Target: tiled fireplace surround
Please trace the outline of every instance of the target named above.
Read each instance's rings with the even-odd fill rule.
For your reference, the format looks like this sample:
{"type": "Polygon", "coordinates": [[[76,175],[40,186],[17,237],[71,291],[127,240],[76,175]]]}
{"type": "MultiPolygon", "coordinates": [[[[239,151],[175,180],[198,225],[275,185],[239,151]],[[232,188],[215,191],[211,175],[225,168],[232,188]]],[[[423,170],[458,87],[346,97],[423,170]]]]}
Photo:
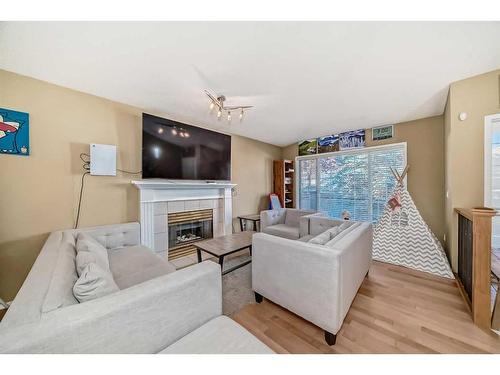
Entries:
{"type": "Polygon", "coordinates": [[[184,182],[174,182],[141,180],[131,182],[139,191],[139,196],[141,235],[141,243],[168,259],[168,214],[180,212],[208,209],[212,209],[213,217],[213,231],[214,237],[232,233],[232,189],[236,184],[224,183],[184,182]]]}

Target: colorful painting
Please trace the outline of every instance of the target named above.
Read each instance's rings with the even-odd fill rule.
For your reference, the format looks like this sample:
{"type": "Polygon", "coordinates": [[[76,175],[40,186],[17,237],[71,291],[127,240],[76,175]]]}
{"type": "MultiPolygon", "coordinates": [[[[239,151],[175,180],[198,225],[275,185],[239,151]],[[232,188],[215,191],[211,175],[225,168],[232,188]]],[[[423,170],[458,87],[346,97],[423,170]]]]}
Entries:
{"type": "Polygon", "coordinates": [[[339,142],[340,150],[343,150],[355,148],[361,148],[365,146],[365,130],[363,129],[358,130],[346,132],[339,134],[339,142]]]}
{"type": "Polygon", "coordinates": [[[299,156],[310,155],[316,154],[317,152],[317,138],[313,138],[315,139],[311,139],[300,142],[298,146],[299,146],[299,156]]]}
{"type": "Polygon", "coordinates": [[[322,153],[339,151],[339,136],[337,135],[327,135],[329,136],[319,137],[318,140],[318,153],[322,153]]]}
{"type": "Polygon", "coordinates": [[[372,141],[388,139],[393,137],[393,131],[394,126],[392,125],[388,125],[384,126],[376,127],[372,128],[372,141]]]}
{"type": "Polygon", "coordinates": [[[29,114],[27,113],[21,112],[0,108],[0,153],[7,154],[27,156],[30,152],[29,143],[29,114]]]}

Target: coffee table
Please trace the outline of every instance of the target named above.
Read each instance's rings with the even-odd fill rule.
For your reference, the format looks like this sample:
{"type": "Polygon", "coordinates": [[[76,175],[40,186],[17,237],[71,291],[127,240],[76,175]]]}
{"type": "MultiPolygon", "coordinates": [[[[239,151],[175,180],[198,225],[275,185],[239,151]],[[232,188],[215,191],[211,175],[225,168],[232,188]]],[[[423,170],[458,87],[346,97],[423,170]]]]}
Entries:
{"type": "Polygon", "coordinates": [[[222,275],[229,273],[250,263],[251,259],[244,262],[224,271],[223,268],[224,257],[244,249],[248,248],[251,256],[252,252],[252,236],[257,232],[253,231],[244,231],[206,240],[200,241],[193,244],[197,250],[198,263],[202,262],[201,252],[203,251],[218,258],[218,261],[221,267],[222,275]]]}

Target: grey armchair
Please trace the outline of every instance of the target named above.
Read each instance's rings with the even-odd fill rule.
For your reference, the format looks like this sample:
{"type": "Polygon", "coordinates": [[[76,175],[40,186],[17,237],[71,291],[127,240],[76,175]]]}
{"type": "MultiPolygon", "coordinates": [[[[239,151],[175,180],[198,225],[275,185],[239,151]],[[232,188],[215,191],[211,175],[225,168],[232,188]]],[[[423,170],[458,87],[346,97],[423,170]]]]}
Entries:
{"type": "Polygon", "coordinates": [[[282,209],[268,210],[260,212],[261,224],[261,231],[268,234],[290,239],[298,239],[309,234],[309,218],[316,216],[322,216],[322,214],[311,210],[280,208],[282,209]]]}

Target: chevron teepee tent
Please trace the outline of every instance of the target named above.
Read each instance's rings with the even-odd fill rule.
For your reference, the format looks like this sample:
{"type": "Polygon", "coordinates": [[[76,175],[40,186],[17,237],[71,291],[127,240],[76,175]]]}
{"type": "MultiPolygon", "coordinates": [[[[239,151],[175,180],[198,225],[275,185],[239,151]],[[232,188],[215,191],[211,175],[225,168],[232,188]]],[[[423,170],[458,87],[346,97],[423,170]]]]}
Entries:
{"type": "Polygon", "coordinates": [[[403,180],[408,170],[408,165],[402,174],[391,168],[398,182],[394,193],[389,201],[385,210],[374,230],[373,259],[402,266],[448,278],[454,278],[443,248],[438,240],[421,216],[410,195],[404,186],[403,180]]]}

